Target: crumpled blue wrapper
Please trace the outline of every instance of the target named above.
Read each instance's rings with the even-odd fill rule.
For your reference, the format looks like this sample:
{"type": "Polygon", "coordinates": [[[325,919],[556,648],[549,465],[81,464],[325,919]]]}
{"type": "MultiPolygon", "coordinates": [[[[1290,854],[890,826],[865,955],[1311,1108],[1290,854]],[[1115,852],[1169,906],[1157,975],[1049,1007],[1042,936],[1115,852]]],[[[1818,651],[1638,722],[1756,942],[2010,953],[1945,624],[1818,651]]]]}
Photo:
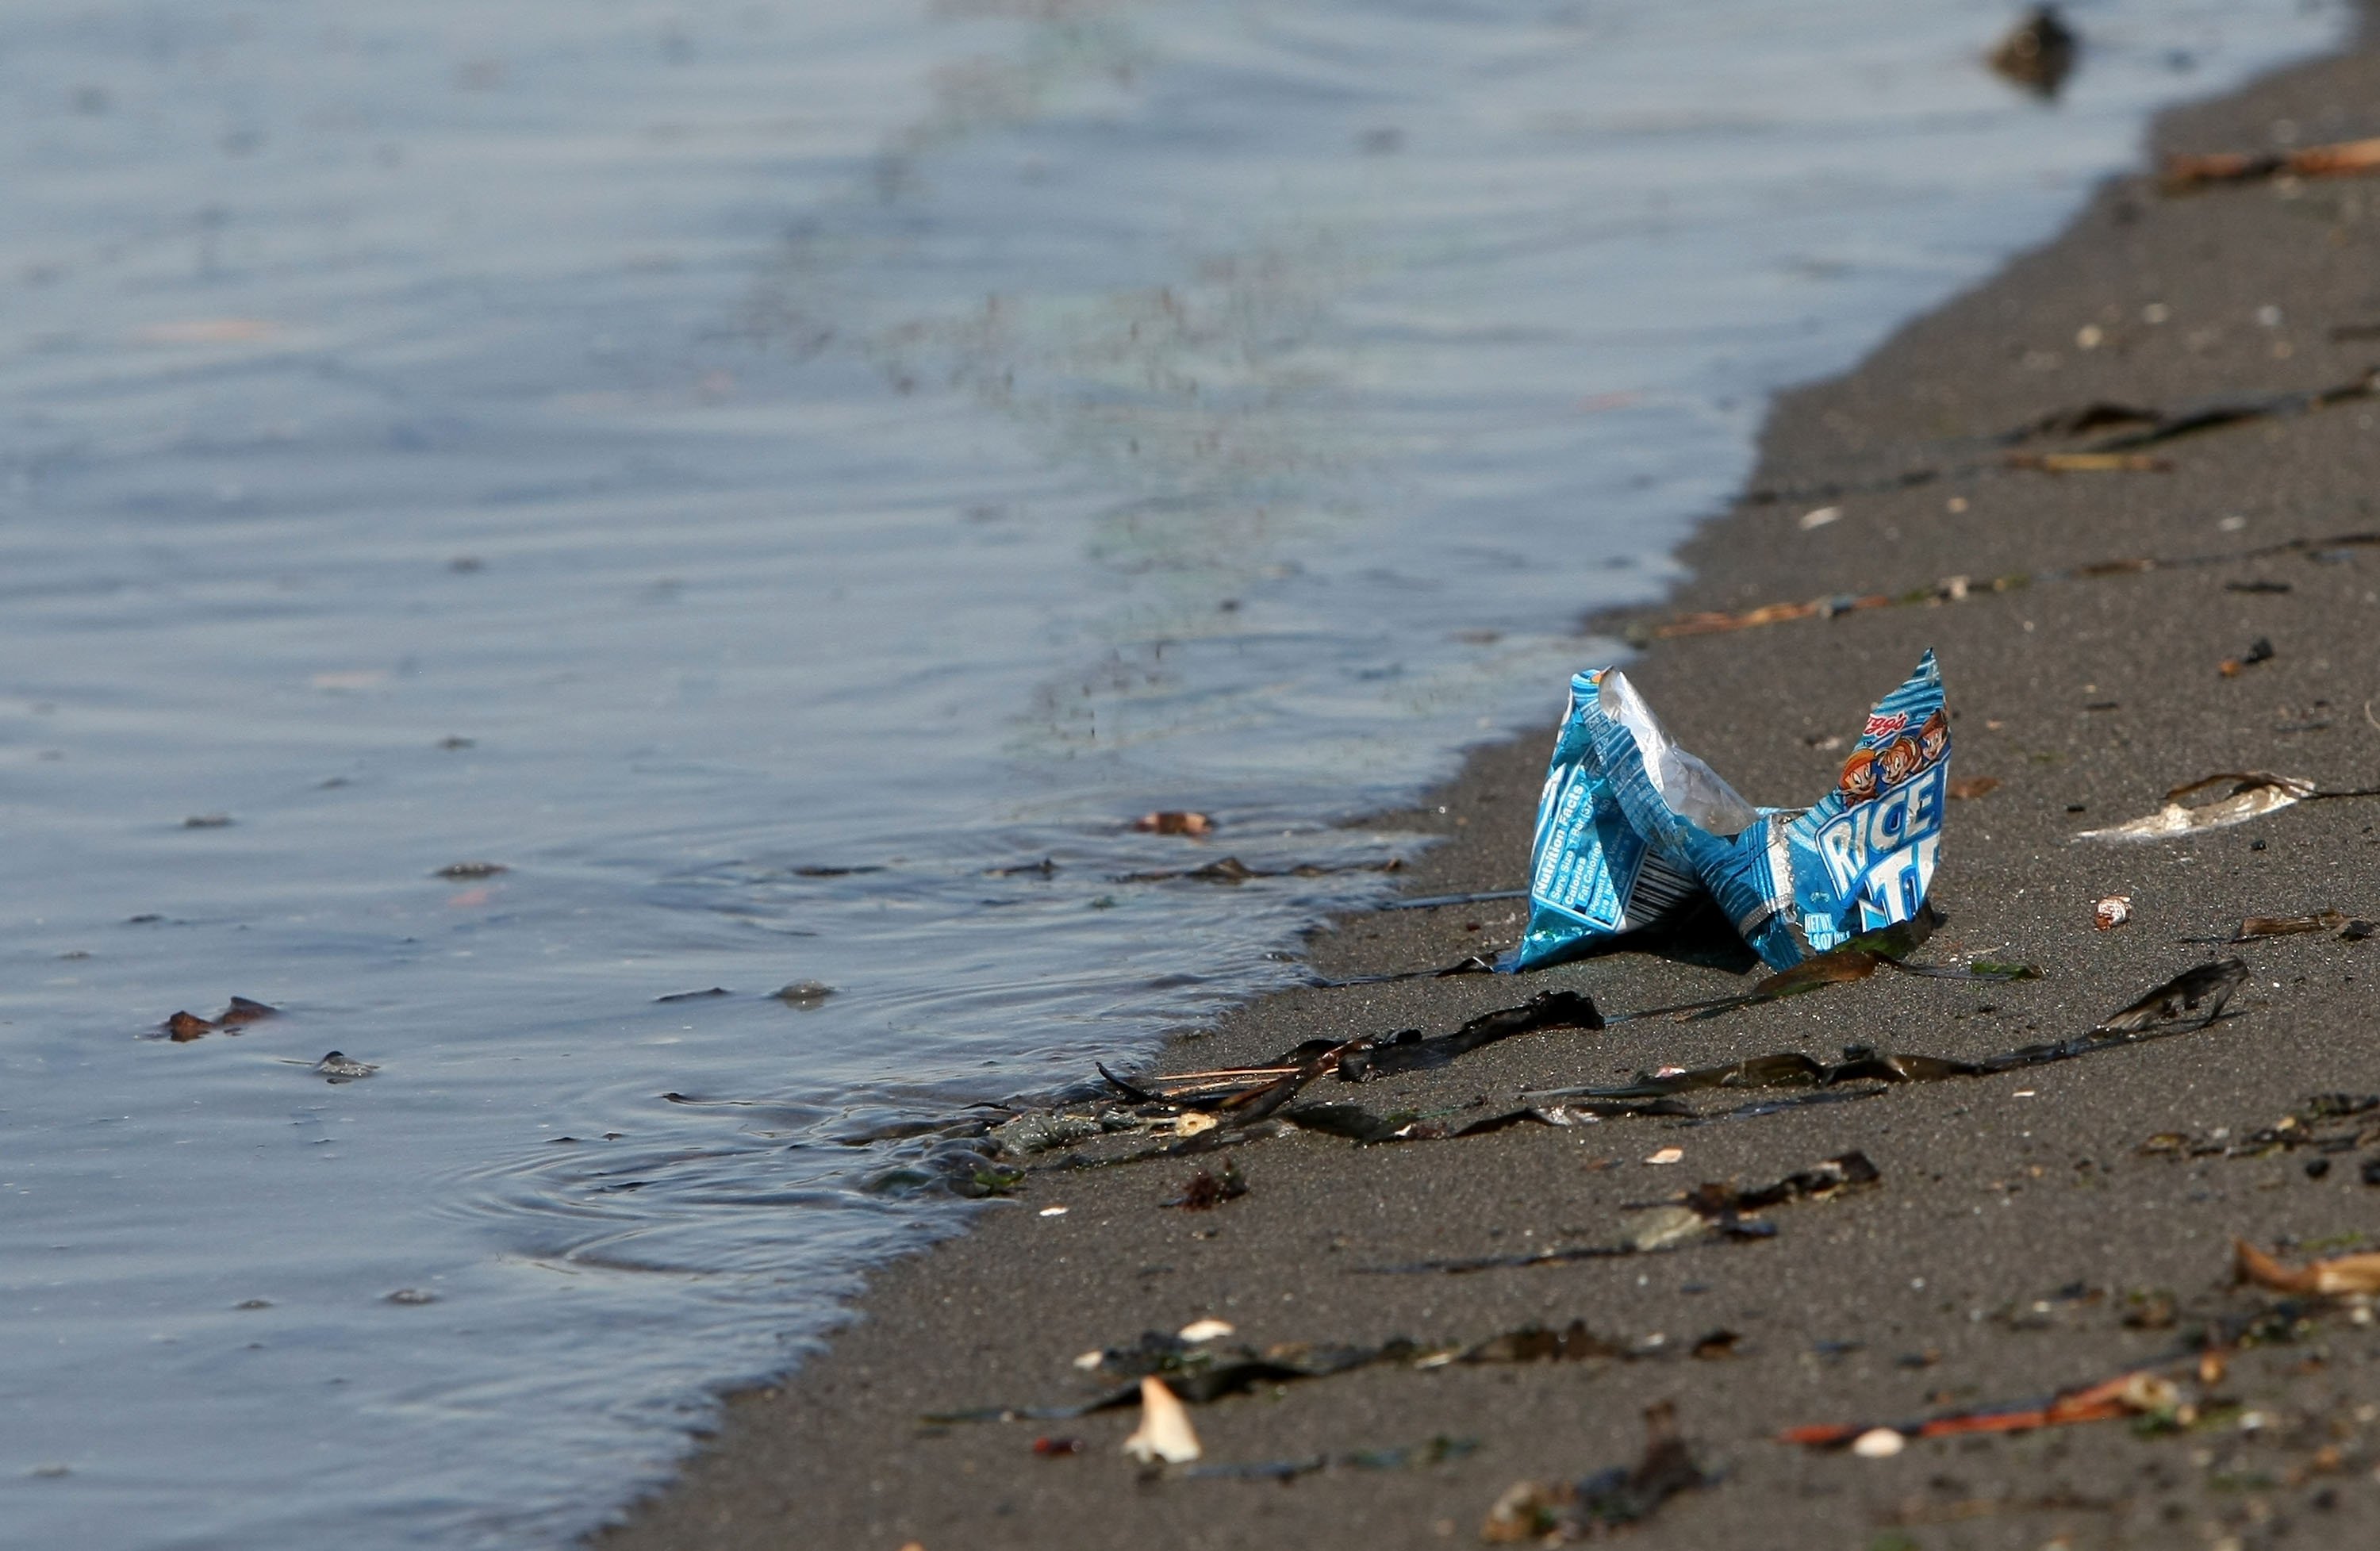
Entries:
{"type": "Polygon", "coordinates": [[[1524,971],[1585,951],[1617,936],[1674,920],[1709,897],[1767,963],[1779,970],[1919,913],[1933,876],[1948,788],[1950,734],[1938,666],[1929,650],[1910,677],[1875,707],[1833,789],[1805,809],[1755,808],[1697,757],[1677,747],[1621,673],[1607,668],[1577,674],[1541,797],[1532,851],[1530,923],[1521,944],[1498,968],[1524,971]]]}

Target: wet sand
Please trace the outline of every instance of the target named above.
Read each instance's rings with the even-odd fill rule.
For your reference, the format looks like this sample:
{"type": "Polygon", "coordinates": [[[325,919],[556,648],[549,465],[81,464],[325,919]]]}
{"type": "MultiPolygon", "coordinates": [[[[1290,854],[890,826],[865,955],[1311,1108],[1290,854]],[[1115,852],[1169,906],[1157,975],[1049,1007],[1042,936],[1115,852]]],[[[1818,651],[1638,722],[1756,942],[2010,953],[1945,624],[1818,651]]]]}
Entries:
{"type": "MultiPolygon", "coordinates": [[[[1521,1092],[1795,1049],[1829,1060],[1851,1043],[1966,1059],[2075,1035],[2189,965],[2236,952],[2252,973],[2216,1026],[2083,1059],[1712,1121],[1638,1118],[1370,1146],[1300,1131],[1232,1148],[1248,1194],[1205,1213],[1160,1206],[1208,1157],[1071,1170],[1049,1155],[964,1237],[880,1273],[842,1336],[785,1387],[735,1399],[716,1441],[603,1547],[1392,1545],[1475,1542],[1489,1507],[1518,1480],[1568,1481],[1638,1458],[1645,1407],[1668,1400],[1712,1484],[1675,1496],[1633,1533],[1645,1547],[2380,1545],[2380,1327],[2321,1301],[2282,1310],[2204,1384],[2187,1345],[2277,1303],[2230,1284],[2233,1236],[2289,1253],[2380,1239],[2378,1146],[2242,1146],[2319,1095],[2380,1091],[2380,943],[2322,931],[2222,947],[2245,915],[2380,915],[2380,798],[2302,803],[2235,828],[2125,847],[2071,838],[2155,810],[2168,787],[2218,771],[2275,770],[2340,789],[2380,782],[2380,545],[2283,543],[2380,529],[2380,404],[2368,398],[2215,429],[2152,447],[2164,471],[2053,473],[2006,467],[1996,434],[2096,400],[2167,407],[2350,382],[2380,360],[2380,178],[2257,183],[2172,199],[2143,175],[2106,188],[2063,237],[1897,336],[1851,377],[1791,394],[1771,417],[1753,494],[1687,547],[1692,579],[1662,607],[1601,631],[1821,596],[1905,595],[1963,576],[1964,597],[1653,642],[1628,671],[1676,734],[1758,802],[1806,802],[1827,788],[1865,709],[1933,647],[1958,714],[1952,774],[2000,784],[1952,807],[1933,897],[1949,919],[1918,957],[2029,962],[2042,977],[2004,986],[1889,974],[1703,1020],[1655,1019],[1511,1038],[1432,1072],[1312,1088],[1304,1097],[1469,1117],[1511,1108],[1521,1092]],[[925,1425],[928,1412],[1076,1400],[1107,1387],[1075,1371],[1076,1354],[1211,1316],[1248,1343],[1465,1345],[1521,1327],[1581,1321],[1633,1355],[1531,1363],[1379,1363],[1194,1407],[1207,1465],[1330,1459],[1290,1482],[1142,1472],[1120,1452],[1135,1413],[925,1425]],[[1767,1211],[1774,1237],[1466,1274],[1366,1274],[1399,1263],[1619,1242],[1640,1204],[1710,1181],[1758,1184],[1855,1149],[1881,1170],[1873,1188],[1767,1211]],[[2161,1429],[2129,1418],[2003,1436],[1920,1439],[1884,1460],[1776,1442],[1795,1424],[1904,1419],[2045,1396],[2145,1366],[2174,1376],[2195,1421],[2161,1429]],[[2131,923],[2095,931],[2094,900],[2130,894],[2131,923]],[[1079,1454],[1037,1455],[1039,1436],[1080,1439],[1079,1454]]],[[[1579,990],[1610,1014],[1745,989],[1741,969],[1640,951],[1543,971],[1296,990],[1251,1004],[1167,1053],[1171,1071],[1249,1061],[1306,1039],[1456,1024],[1544,990],[1579,990]]],[[[1548,736],[1487,750],[1407,823],[1448,837],[1408,875],[1413,896],[1519,885],[1548,736]]],[[[2285,119],[2304,142],[2380,134],[2380,54],[2365,45],[2160,121],[2157,151],[2264,149],[2285,119]]],[[[1311,940],[1313,966],[1332,979],[1435,965],[1516,938],[1522,908],[1508,902],[1365,915],[1311,940]]]]}

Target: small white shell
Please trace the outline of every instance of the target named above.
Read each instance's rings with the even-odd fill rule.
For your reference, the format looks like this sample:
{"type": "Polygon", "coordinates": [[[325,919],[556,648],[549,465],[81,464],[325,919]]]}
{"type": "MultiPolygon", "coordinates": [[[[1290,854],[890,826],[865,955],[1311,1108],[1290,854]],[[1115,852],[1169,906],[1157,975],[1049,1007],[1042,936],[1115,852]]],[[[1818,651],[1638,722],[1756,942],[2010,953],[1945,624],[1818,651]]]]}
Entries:
{"type": "Polygon", "coordinates": [[[1141,1424],[1123,1445],[1124,1452],[1144,1463],[1181,1463],[1198,1460],[1203,1451],[1184,1408],[1161,1380],[1150,1375],[1141,1380],[1141,1424]]]}

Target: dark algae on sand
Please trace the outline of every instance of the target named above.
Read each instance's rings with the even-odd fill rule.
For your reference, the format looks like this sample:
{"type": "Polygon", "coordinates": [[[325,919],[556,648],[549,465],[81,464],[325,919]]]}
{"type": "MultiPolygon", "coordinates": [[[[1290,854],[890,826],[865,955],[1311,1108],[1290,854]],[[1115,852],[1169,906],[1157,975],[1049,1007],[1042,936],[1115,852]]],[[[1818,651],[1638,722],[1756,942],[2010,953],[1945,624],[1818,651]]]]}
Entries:
{"type": "MultiPolygon", "coordinates": [[[[1779,404],[1751,493],[1687,548],[1691,578],[1664,607],[1597,625],[1649,643],[1626,671],[1676,733],[1753,796],[1806,794],[1839,778],[1857,714],[1928,645],[1947,667],[1962,777],[1923,921],[1771,976],[1727,920],[1687,916],[1527,976],[1435,973],[1514,946],[1547,738],[1485,751],[1416,818],[1448,838],[1404,873],[1408,907],[1345,920],[1309,943],[1314,981],[1240,1010],[1137,1070],[951,1123],[948,1139],[1021,1170],[1018,1200],[876,1284],[854,1326],[786,1387],[737,1403],[722,1443],[613,1539],[615,1545],[1402,1545],[1604,1538],[1679,1548],[2321,1547],[2380,1543],[2380,1114],[2379,803],[2351,799],[2380,785],[2380,432],[2365,383],[2380,258],[2380,180],[2287,172],[2169,190],[2150,172],[2106,188],[2066,236],[1886,344],[1860,371],[1779,404]],[[1139,1467],[1121,1451],[1151,1377],[1196,1411],[1198,1461],[1139,1467]],[[1196,1213],[1160,1205],[1231,1165],[1247,1194],[1196,1213]],[[2155,456],[2162,469],[2013,464],[2005,451],[2155,456]],[[2122,929],[2100,929],[2095,903],[2119,897],[2122,929]]],[[[2156,159],[2380,136],[2380,58],[2363,50],[2163,121],[2156,159]]]]}

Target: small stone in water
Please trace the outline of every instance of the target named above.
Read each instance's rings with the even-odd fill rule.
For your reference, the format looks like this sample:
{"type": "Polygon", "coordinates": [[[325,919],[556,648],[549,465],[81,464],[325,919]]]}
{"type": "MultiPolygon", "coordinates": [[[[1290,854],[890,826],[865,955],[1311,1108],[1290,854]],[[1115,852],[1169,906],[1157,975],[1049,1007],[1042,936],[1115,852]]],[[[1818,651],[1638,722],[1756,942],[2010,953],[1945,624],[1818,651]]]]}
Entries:
{"type": "Polygon", "coordinates": [[[773,994],[775,998],[790,1006],[806,1010],[818,1007],[835,992],[835,988],[818,980],[802,980],[786,985],[773,994]]]}
{"type": "Polygon", "coordinates": [[[342,1052],[334,1050],[328,1053],[311,1069],[334,1084],[350,1082],[368,1077],[379,1070],[378,1066],[346,1057],[342,1052]]]}

